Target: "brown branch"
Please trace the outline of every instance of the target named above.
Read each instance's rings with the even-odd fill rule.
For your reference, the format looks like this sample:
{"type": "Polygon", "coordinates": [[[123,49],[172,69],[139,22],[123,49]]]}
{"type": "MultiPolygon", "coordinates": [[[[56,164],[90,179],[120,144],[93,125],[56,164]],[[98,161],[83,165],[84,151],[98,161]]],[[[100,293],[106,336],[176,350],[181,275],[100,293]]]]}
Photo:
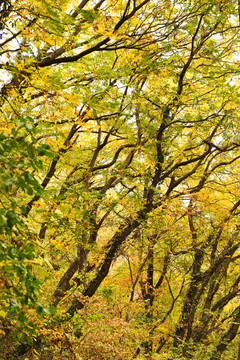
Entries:
{"type": "Polygon", "coordinates": [[[233,315],[235,314],[235,316],[229,328],[223,336],[222,336],[220,341],[210,359],[211,360],[220,360],[221,356],[231,342],[236,336],[240,325],[240,306],[239,306],[234,310],[233,315]]]}
{"type": "MultiPolygon", "coordinates": [[[[55,173],[57,164],[63,154],[64,154],[69,150],[68,146],[70,142],[70,141],[79,128],[78,125],[74,124],[71,129],[66,140],[65,141],[62,148],[60,149],[58,153],[52,161],[50,167],[41,184],[41,188],[45,189],[55,173]]],[[[27,217],[32,208],[33,204],[40,199],[41,195],[35,195],[28,203],[26,207],[26,212],[25,210],[24,216],[27,217]]]]}
{"type": "Polygon", "coordinates": [[[166,254],[165,254],[163,262],[163,267],[160,278],[158,280],[155,286],[154,287],[156,290],[159,289],[165,277],[169,263],[170,263],[170,254],[168,253],[166,254]]]}
{"type": "Polygon", "coordinates": [[[23,29],[18,31],[17,33],[12,35],[11,37],[7,39],[2,43],[0,44],[0,48],[1,48],[9,42],[14,39],[19,35],[27,28],[29,27],[37,21],[39,19],[36,17],[30,21],[23,29]]]}
{"type": "Polygon", "coordinates": [[[113,159],[109,163],[97,166],[92,169],[93,172],[98,171],[98,170],[107,168],[113,165],[117,160],[120,153],[123,149],[128,148],[135,147],[135,145],[133,144],[124,144],[126,145],[121,145],[119,148],[115,153],[113,159]]]}
{"type": "MultiPolygon", "coordinates": [[[[74,62],[96,51],[101,51],[105,50],[102,45],[106,45],[111,39],[107,36],[106,38],[95,45],[83,51],[78,54],[73,56],[69,56],[61,58],[53,59],[49,58],[49,57],[42,60],[35,65],[38,67],[44,67],[49,66],[54,64],[65,63],[74,62]]],[[[114,33],[128,20],[141,8],[151,0],[145,0],[131,11],[128,15],[123,16],[114,27],[113,32],[114,33]]]]}
{"type": "Polygon", "coordinates": [[[60,301],[65,295],[66,291],[70,289],[71,287],[70,283],[69,283],[73,276],[78,270],[79,269],[79,265],[81,265],[81,260],[83,259],[77,258],[70,264],[70,265],[68,269],[64,274],[60,280],[55,291],[54,290],[53,299],[53,303],[52,301],[53,306],[57,306],[60,301]]]}

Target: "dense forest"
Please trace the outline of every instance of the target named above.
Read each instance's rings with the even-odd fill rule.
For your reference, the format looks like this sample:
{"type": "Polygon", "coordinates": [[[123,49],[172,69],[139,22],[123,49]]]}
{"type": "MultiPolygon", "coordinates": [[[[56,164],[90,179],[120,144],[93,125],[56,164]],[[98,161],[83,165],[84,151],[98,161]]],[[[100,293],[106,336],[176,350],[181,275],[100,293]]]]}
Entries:
{"type": "Polygon", "coordinates": [[[217,360],[221,359],[240,360],[240,87],[240,2],[235,0],[2,0],[0,6],[0,236],[0,340],[0,359],[113,360],[144,359],[179,360],[190,359],[217,360]]]}

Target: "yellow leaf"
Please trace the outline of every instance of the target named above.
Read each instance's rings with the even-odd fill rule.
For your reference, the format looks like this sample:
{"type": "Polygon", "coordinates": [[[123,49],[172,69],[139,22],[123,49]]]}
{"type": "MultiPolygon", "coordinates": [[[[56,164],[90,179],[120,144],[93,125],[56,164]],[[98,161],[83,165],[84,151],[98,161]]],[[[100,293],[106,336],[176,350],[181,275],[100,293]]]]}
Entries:
{"type": "Polygon", "coordinates": [[[40,354],[35,350],[37,349],[33,349],[34,353],[35,353],[40,356],[40,354]]]}
{"type": "Polygon", "coordinates": [[[0,310],[0,317],[1,317],[5,318],[7,314],[2,310],[0,310]]]}

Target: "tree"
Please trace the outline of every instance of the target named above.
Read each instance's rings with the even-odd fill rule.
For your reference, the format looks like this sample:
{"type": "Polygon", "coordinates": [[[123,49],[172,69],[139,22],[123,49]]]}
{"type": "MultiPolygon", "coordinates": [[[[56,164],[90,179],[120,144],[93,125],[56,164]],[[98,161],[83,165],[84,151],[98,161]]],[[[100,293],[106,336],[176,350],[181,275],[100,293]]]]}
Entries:
{"type": "MultiPolygon", "coordinates": [[[[239,158],[238,111],[239,107],[238,62],[239,15],[236,1],[115,1],[83,1],[79,3],[62,1],[21,2],[5,1],[1,6],[1,50],[3,80],[1,89],[2,165],[2,234],[8,238],[6,246],[18,252],[29,248],[26,235],[21,244],[13,239],[13,232],[29,234],[30,228],[35,229],[37,247],[12,261],[16,269],[18,260],[29,259],[27,270],[20,270],[20,281],[13,282],[14,289],[25,282],[32,286],[39,271],[38,263],[52,275],[48,278],[45,270],[40,276],[42,292],[54,288],[53,294],[39,295],[40,300],[59,309],[61,320],[72,325],[88,299],[94,296],[115,306],[112,294],[115,273],[119,271],[119,283],[130,285],[118,300],[132,315],[131,321],[125,310],[115,314],[116,318],[124,313],[124,325],[134,331],[142,327],[144,333],[138,332],[138,342],[130,341],[128,356],[136,356],[161,353],[166,358],[198,358],[220,359],[226,349],[234,359],[234,344],[239,326],[238,284],[239,230],[239,158]],[[213,344],[207,344],[210,336],[213,344]]],[[[6,294],[2,307],[7,317],[13,306],[10,300],[6,273],[2,286],[6,294]]],[[[3,246],[3,268],[7,267],[8,253],[3,246]]],[[[38,312],[47,312],[46,307],[38,304],[38,312]]],[[[80,341],[88,341],[86,330],[80,341]]],[[[36,323],[43,322],[34,314],[36,323]]],[[[46,332],[53,326],[48,323],[46,332]]],[[[30,305],[34,306],[35,294],[30,305]]],[[[16,298],[23,299],[20,292],[16,298]]]]}

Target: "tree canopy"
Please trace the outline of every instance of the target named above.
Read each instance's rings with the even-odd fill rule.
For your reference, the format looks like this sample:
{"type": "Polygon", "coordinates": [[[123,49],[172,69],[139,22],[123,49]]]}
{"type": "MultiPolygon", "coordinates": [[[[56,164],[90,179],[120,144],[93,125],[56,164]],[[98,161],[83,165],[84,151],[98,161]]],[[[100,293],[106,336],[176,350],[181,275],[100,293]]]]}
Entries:
{"type": "Polygon", "coordinates": [[[240,359],[239,327],[240,323],[240,233],[239,161],[240,157],[239,113],[240,109],[239,75],[240,1],[218,0],[161,0],[68,0],[3,0],[0,6],[0,105],[0,225],[1,241],[0,256],[1,278],[0,320],[1,352],[6,359],[15,359],[23,355],[33,359],[199,359],[213,360],[226,359],[240,359]]]}

